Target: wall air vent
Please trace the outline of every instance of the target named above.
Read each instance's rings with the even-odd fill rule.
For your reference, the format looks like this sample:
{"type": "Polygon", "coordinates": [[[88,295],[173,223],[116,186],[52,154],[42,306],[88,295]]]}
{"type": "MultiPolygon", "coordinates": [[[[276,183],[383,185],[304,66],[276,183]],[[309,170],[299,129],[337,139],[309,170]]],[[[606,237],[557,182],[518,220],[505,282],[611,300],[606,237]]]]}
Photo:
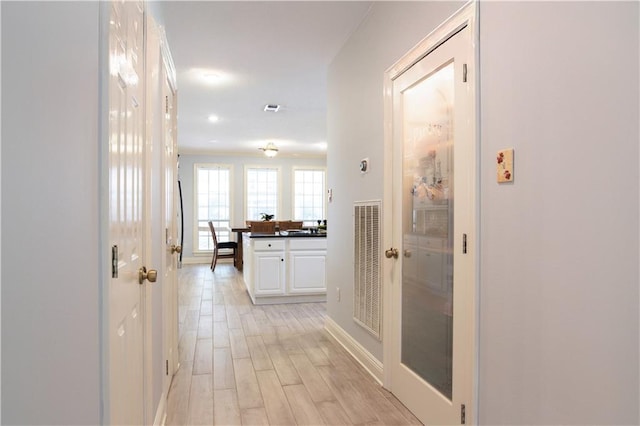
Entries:
{"type": "Polygon", "coordinates": [[[265,104],[264,111],[267,112],[277,112],[280,110],[281,106],[277,104],[267,104],[266,106],[265,104]]]}
{"type": "Polygon", "coordinates": [[[380,218],[381,206],[381,201],[358,202],[354,203],[354,301],[353,312],[354,320],[377,338],[381,338],[381,267],[380,263],[381,255],[381,222],[380,218]]]}

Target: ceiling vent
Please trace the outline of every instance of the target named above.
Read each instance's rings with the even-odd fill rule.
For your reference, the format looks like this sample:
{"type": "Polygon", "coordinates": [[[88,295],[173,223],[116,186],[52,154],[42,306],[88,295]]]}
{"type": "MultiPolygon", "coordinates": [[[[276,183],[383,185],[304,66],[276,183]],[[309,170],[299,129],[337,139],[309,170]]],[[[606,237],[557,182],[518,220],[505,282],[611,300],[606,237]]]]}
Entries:
{"type": "Polygon", "coordinates": [[[266,106],[265,104],[264,111],[267,112],[277,112],[279,111],[281,106],[276,104],[267,104],[266,106]]]}

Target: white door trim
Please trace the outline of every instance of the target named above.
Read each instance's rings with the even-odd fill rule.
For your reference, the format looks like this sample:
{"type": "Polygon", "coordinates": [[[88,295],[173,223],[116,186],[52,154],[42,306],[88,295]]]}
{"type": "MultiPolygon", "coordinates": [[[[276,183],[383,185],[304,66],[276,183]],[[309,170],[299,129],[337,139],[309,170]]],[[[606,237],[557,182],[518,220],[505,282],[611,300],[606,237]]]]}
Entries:
{"type": "Polygon", "coordinates": [[[109,84],[110,78],[108,66],[109,60],[110,2],[100,2],[99,9],[99,83],[99,126],[98,130],[99,138],[98,154],[99,158],[99,186],[101,190],[98,195],[99,211],[99,249],[100,259],[99,264],[101,268],[100,275],[100,299],[101,319],[99,340],[101,356],[101,363],[100,398],[102,407],[101,418],[101,424],[111,424],[110,417],[110,404],[109,391],[110,385],[109,374],[109,288],[112,272],[110,239],[109,212],[110,195],[108,190],[109,184],[109,84]]]}
{"type": "MultiPolygon", "coordinates": [[[[478,318],[479,256],[479,201],[480,171],[479,160],[480,155],[479,118],[480,109],[478,92],[479,84],[478,60],[479,49],[478,5],[476,0],[471,0],[423,39],[385,72],[384,87],[384,198],[387,202],[383,206],[384,225],[383,230],[383,248],[393,247],[394,224],[393,219],[393,205],[401,202],[399,191],[393,192],[393,81],[408,69],[430,53],[465,26],[470,29],[473,54],[468,66],[469,88],[474,99],[474,110],[471,118],[475,144],[475,185],[474,189],[475,211],[473,219],[476,238],[470,245],[470,252],[475,256],[473,262],[474,293],[471,297],[472,303],[470,315],[473,319],[472,341],[473,353],[470,368],[472,387],[466,414],[467,423],[472,424],[477,421],[478,357],[478,318]]],[[[388,337],[392,334],[393,317],[400,314],[394,311],[392,304],[392,288],[395,262],[382,258],[383,290],[383,359],[387,362],[392,359],[393,344],[388,337]]],[[[393,390],[393,380],[390,364],[387,364],[388,368],[383,368],[383,387],[393,390]]]]}

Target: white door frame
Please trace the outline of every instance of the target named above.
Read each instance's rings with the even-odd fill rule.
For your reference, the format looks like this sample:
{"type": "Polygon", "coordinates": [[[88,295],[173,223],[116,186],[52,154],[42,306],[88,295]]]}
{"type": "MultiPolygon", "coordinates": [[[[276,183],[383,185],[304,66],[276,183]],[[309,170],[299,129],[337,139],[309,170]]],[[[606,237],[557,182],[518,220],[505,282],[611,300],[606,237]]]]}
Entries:
{"type": "MultiPolygon", "coordinates": [[[[147,147],[146,158],[147,162],[146,175],[151,189],[146,196],[146,203],[148,210],[146,217],[150,219],[145,228],[150,236],[147,240],[147,250],[151,255],[152,266],[158,270],[158,281],[154,284],[145,287],[147,313],[146,323],[147,329],[145,352],[145,387],[147,394],[145,401],[145,418],[148,424],[160,425],[164,422],[166,415],[166,402],[171,380],[176,369],[174,360],[170,358],[169,353],[177,354],[177,339],[173,332],[177,327],[177,312],[171,308],[173,304],[177,304],[177,285],[173,282],[167,282],[167,247],[173,241],[172,229],[165,230],[165,207],[166,182],[164,173],[165,161],[165,98],[163,89],[167,80],[174,99],[176,94],[175,71],[163,28],[157,24],[151,15],[147,14],[145,18],[145,56],[147,60],[145,69],[147,113],[146,141],[147,147]],[[153,330],[162,330],[161,345],[152,339],[153,330]],[[153,393],[157,387],[161,381],[161,394],[159,400],[153,400],[153,393]],[[161,305],[153,304],[154,295],[161,294],[161,305]],[[159,309],[162,320],[157,322],[159,309]]],[[[175,217],[175,208],[171,215],[175,217]]],[[[171,261],[175,262],[175,253],[171,261]]],[[[175,122],[175,114],[171,118],[175,122]]]]}
{"type": "MultiPolygon", "coordinates": [[[[475,0],[471,0],[434,30],[385,72],[384,87],[384,198],[387,202],[383,206],[384,225],[383,230],[383,248],[393,247],[394,222],[393,213],[393,205],[402,202],[400,193],[393,190],[393,166],[394,162],[393,151],[393,81],[408,69],[442,44],[462,27],[468,26],[471,32],[473,56],[468,66],[469,89],[474,99],[474,111],[471,118],[475,137],[475,189],[474,187],[475,211],[474,218],[476,241],[470,241],[469,250],[475,256],[473,277],[475,291],[471,298],[472,302],[470,315],[473,319],[472,342],[473,351],[472,362],[470,366],[472,378],[472,388],[469,402],[472,407],[466,407],[466,423],[472,424],[477,422],[478,356],[478,314],[479,258],[477,254],[479,249],[479,201],[480,173],[479,160],[480,156],[479,117],[480,112],[478,91],[479,87],[478,57],[479,53],[478,5],[475,0]]],[[[387,336],[391,336],[394,316],[400,315],[392,310],[392,288],[396,262],[383,259],[382,264],[383,284],[383,359],[385,364],[392,359],[393,343],[387,336]]],[[[393,379],[390,368],[383,368],[383,386],[393,391],[393,379]]]]}
{"type": "Polygon", "coordinates": [[[146,194],[147,216],[150,220],[144,225],[149,237],[147,241],[147,247],[153,267],[158,270],[158,282],[145,288],[147,315],[146,319],[145,372],[145,387],[147,394],[145,401],[145,418],[148,424],[160,424],[166,408],[166,393],[162,393],[158,401],[154,400],[158,382],[164,382],[164,331],[163,324],[165,316],[164,303],[159,307],[155,295],[163,294],[165,272],[163,263],[164,251],[164,239],[163,224],[161,219],[162,203],[160,197],[162,185],[161,169],[163,148],[162,143],[162,121],[164,116],[162,96],[160,85],[162,74],[160,52],[160,29],[152,17],[147,13],[145,17],[145,44],[144,48],[146,61],[145,72],[146,79],[145,96],[147,105],[146,124],[146,177],[151,190],[146,194]],[[163,336],[160,341],[154,338],[161,327],[163,336]],[[158,323],[158,309],[163,321],[158,323]]]}
{"type": "MultiPolygon", "coordinates": [[[[170,250],[171,243],[178,246],[177,231],[177,110],[177,80],[175,67],[164,30],[161,26],[158,30],[160,34],[160,56],[163,70],[161,74],[163,81],[160,86],[164,87],[165,80],[171,92],[171,130],[173,134],[174,156],[172,160],[173,178],[172,182],[167,182],[164,173],[167,166],[165,162],[166,132],[164,125],[162,125],[161,146],[158,147],[162,153],[160,166],[162,171],[161,194],[167,194],[166,185],[174,185],[173,198],[170,202],[173,208],[171,214],[173,225],[170,234],[165,242],[165,250],[170,250]]],[[[177,259],[180,253],[171,253],[174,273],[170,283],[163,283],[163,333],[164,345],[163,349],[167,371],[163,385],[163,391],[166,398],[168,394],[171,381],[179,366],[178,339],[178,312],[177,259]]],[[[163,207],[162,213],[163,227],[167,218],[163,215],[167,212],[163,207]]],[[[167,265],[163,262],[163,276],[166,276],[167,265]]],[[[164,99],[160,99],[163,108],[166,107],[164,99]]]]}
{"type": "Polygon", "coordinates": [[[101,319],[99,340],[101,356],[101,401],[103,408],[101,415],[101,424],[110,424],[110,403],[109,390],[110,386],[109,373],[109,323],[108,313],[109,293],[109,284],[111,280],[111,249],[109,245],[110,236],[109,217],[109,209],[110,195],[108,190],[109,184],[109,86],[110,76],[108,67],[109,59],[110,3],[105,1],[99,4],[99,84],[99,124],[98,133],[99,145],[98,149],[99,161],[99,186],[101,190],[98,196],[99,210],[99,235],[100,245],[99,249],[100,259],[99,264],[101,268],[100,274],[100,299],[101,319]]]}

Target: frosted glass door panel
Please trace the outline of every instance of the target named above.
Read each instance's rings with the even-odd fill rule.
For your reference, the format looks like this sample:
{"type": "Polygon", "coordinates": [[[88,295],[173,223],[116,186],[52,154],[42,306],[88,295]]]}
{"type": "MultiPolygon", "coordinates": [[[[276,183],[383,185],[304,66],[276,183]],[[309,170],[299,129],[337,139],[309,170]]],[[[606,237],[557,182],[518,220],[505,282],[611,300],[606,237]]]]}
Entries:
{"type": "Polygon", "coordinates": [[[403,241],[415,243],[403,247],[404,263],[402,281],[402,331],[401,362],[437,390],[449,400],[452,396],[453,317],[453,189],[453,147],[454,63],[450,62],[403,92],[402,97],[403,121],[403,241]]]}

